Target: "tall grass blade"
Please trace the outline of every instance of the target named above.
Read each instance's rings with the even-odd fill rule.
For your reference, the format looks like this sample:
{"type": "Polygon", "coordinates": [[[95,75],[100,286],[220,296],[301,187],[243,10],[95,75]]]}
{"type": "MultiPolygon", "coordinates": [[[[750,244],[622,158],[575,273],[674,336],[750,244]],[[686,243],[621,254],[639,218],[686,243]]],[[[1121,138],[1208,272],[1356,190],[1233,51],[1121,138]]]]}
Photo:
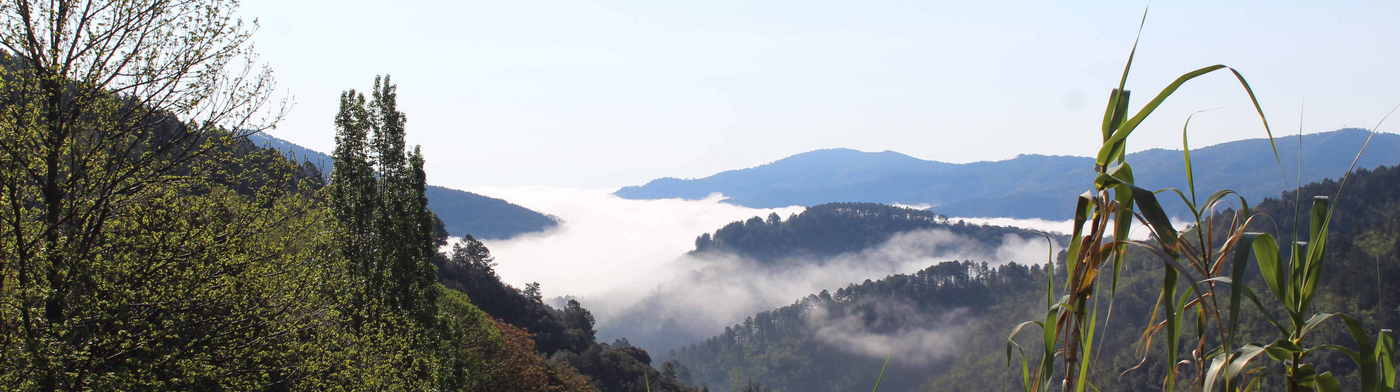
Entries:
{"type": "MultiPolygon", "coordinates": [[[[1076,392],[1083,392],[1088,384],[1088,378],[1090,365],[1094,359],[1092,355],[1093,351],[1093,342],[1095,337],[1097,317],[1096,316],[1098,308],[1097,295],[1095,295],[1095,300],[1088,319],[1088,326],[1087,331],[1082,339],[1080,352],[1082,356],[1080,359],[1077,380],[1075,383],[1076,392]]],[[[1098,290],[1096,286],[1095,291],[1098,290]]]]}
{"type": "Polygon", "coordinates": [[[1164,318],[1167,324],[1167,342],[1166,350],[1168,357],[1167,365],[1168,367],[1164,390],[1171,391],[1175,389],[1175,381],[1177,370],[1178,355],[1179,319],[1176,304],[1177,272],[1171,268],[1165,268],[1162,296],[1164,300],[1165,312],[1164,318]]]}
{"type": "Polygon", "coordinates": [[[887,367],[892,357],[892,353],[891,355],[887,356],[883,363],[879,374],[872,390],[872,392],[878,392],[880,384],[885,376],[887,367]]]}
{"type": "Polygon", "coordinates": [[[1150,4],[1144,7],[1144,8],[1140,21],[1139,28],[1135,37],[1133,45],[1121,76],[1118,88],[1119,90],[1123,90],[1126,85],[1126,80],[1135,57],[1135,53],[1139,43],[1150,8],[1150,4]]]}
{"type": "Polygon", "coordinates": [[[1302,312],[1307,311],[1316,292],[1316,288],[1319,282],[1324,259],[1323,255],[1326,247],[1328,229],[1331,219],[1332,210],[1329,198],[1325,196],[1316,196],[1311,210],[1310,239],[1307,249],[1301,290],[1299,294],[1299,301],[1300,305],[1297,311],[1302,312]]]}
{"type": "Polygon", "coordinates": [[[1142,215],[1152,229],[1158,241],[1162,243],[1164,250],[1171,256],[1175,257],[1177,253],[1175,243],[1177,239],[1177,232],[1155,196],[1154,192],[1142,188],[1132,187],[1132,193],[1142,215]]]}
{"type": "MultiPolygon", "coordinates": [[[[1193,210],[1197,201],[1196,196],[1197,194],[1194,179],[1194,173],[1192,165],[1191,154],[1188,137],[1189,125],[1194,115],[1200,111],[1189,114],[1183,126],[1182,133],[1182,141],[1184,169],[1189,191],[1191,206],[1193,210]]],[[[1198,228],[1200,223],[1199,215],[1196,216],[1198,228]]]]}
{"type": "Polygon", "coordinates": [[[1143,121],[1169,97],[1185,83],[1200,76],[1222,69],[1227,69],[1231,71],[1247,93],[1256,111],[1264,126],[1269,138],[1271,147],[1277,160],[1279,156],[1273,138],[1271,130],[1254,93],[1247,82],[1239,72],[1230,67],[1220,64],[1205,67],[1183,74],[1163,89],[1150,101],[1133,116],[1125,121],[1104,144],[1097,157],[1097,164],[1102,166],[1107,164],[1112,157],[1112,153],[1120,148],[1116,147],[1124,141],[1139,124],[1143,121]]]}
{"type": "MultiPolygon", "coordinates": [[[[1249,253],[1245,250],[1250,247],[1254,238],[1246,234],[1241,243],[1235,248],[1231,268],[1231,294],[1229,306],[1229,324],[1227,330],[1227,337],[1223,350],[1227,357],[1237,343],[1242,298],[1245,290],[1246,268],[1249,253]]],[[[1227,391],[1231,385],[1231,375],[1237,372],[1233,369],[1226,368],[1224,377],[1227,391]]]]}
{"type": "MultiPolygon", "coordinates": [[[[1385,372],[1378,359],[1382,359],[1377,354],[1381,348],[1377,344],[1379,340],[1383,340],[1385,331],[1381,332],[1382,339],[1372,340],[1359,321],[1349,316],[1343,315],[1337,315],[1343,320],[1348,332],[1358,345],[1358,354],[1353,359],[1357,362],[1361,376],[1362,390],[1367,392],[1376,391],[1386,391],[1394,388],[1394,375],[1390,375],[1390,385],[1386,385],[1385,372]]],[[[1390,358],[1384,358],[1388,364],[1390,358]]]]}

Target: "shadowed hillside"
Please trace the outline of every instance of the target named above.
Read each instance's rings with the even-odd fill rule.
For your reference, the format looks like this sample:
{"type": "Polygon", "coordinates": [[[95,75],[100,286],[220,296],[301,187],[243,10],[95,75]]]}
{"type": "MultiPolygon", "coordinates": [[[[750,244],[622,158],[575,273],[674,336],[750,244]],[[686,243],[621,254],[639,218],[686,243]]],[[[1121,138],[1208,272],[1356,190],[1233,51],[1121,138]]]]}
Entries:
{"type": "MultiPolygon", "coordinates": [[[[470,235],[484,239],[503,239],[526,233],[545,231],[558,225],[557,218],[528,209],[501,199],[439,186],[428,185],[426,192],[430,209],[442,219],[448,233],[454,236],[470,235]]],[[[334,163],[330,156],[262,133],[252,135],[248,138],[259,146],[275,149],[294,161],[311,163],[328,178],[334,163]]]]}

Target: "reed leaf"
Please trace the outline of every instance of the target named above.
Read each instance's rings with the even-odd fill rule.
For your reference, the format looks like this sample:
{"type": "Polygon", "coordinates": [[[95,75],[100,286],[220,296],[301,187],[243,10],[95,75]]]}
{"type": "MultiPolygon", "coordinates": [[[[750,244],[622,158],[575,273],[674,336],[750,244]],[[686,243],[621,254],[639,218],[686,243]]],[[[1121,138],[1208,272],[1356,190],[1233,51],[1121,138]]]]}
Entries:
{"type": "Polygon", "coordinates": [[[1165,87],[1150,101],[1132,117],[1124,121],[1105,142],[1098,155],[1097,162],[1099,166],[1106,166],[1113,157],[1115,151],[1121,150],[1119,144],[1123,143],[1133,130],[1185,83],[1200,76],[1222,69],[1230,70],[1247,94],[1266,130],[1276,161],[1280,158],[1269,125],[1255,94],[1245,78],[1235,69],[1222,64],[1218,64],[1200,68],[1182,75],[1165,87]]]}
{"type": "Polygon", "coordinates": [[[1272,235],[1265,233],[1252,233],[1256,236],[1252,246],[1256,263],[1260,273],[1266,284],[1276,297],[1282,301],[1288,298],[1287,290],[1289,286],[1284,283],[1286,278],[1284,267],[1279,261],[1279,247],[1272,235]]]}
{"type": "Polygon", "coordinates": [[[881,382],[885,376],[887,367],[890,362],[892,358],[892,355],[888,355],[885,359],[880,370],[879,376],[878,376],[872,389],[872,392],[878,392],[881,382]]]}

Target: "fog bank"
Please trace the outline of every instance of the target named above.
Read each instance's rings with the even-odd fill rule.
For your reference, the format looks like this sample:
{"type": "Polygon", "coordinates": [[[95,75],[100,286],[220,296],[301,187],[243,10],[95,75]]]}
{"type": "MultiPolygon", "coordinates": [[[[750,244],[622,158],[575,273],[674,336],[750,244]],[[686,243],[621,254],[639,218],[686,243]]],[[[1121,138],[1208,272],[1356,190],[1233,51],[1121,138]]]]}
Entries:
{"type": "Polygon", "coordinates": [[[484,241],[498,262],[497,271],[505,282],[520,287],[529,282],[541,282],[545,297],[569,295],[580,297],[601,321],[613,310],[617,301],[627,302],[627,298],[607,299],[604,293],[613,294],[620,288],[651,287],[661,282],[669,267],[666,263],[694,248],[694,238],[702,233],[712,231],[732,221],[776,213],[784,217],[803,211],[803,207],[756,209],[722,203],[720,194],[703,200],[629,200],[611,195],[612,189],[592,189],[545,187],[486,187],[472,190],[560,218],[563,222],[551,231],[523,235],[507,240],[484,241]]]}
{"type": "MultiPolygon", "coordinates": [[[[662,354],[669,350],[713,335],[755,313],[795,303],[800,298],[826,290],[834,290],[867,280],[877,280],[893,274],[911,273],[945,261],[984,261],[994,265],[1010,262],[1043,263],[1051,252],[1045,239],[1007,235],[994,247],[942,229],[931,229],[898,233],[880,245],[857,252],[816,259],[793,258],[764,263],[728,254],[706,254],[680,257],[666,264],[670,278],[640,295],[641,300],[600,322],[600,335],[606,338],[626,337],[630,342],[662,354]]],[[[844,331],[838,325],[832,333],[844,331]]]]}
{"type": "MultiPolygon", "coordinates": [[[[877,247],[821,260],[783,260],[781,269],[729,255],[688,256],[697,235],[713,231],[733,221],[775,213],[784,218],[803,211],[803,207],[756,209],[723,203],[720,194],[701,200],[628,200],[611,195],[612,190],[548,187],[491,187],[472,190],[561,218],[562,224],[550,231],[485,242],[498,262],[497,271],[507,283],[520,287],[529,282],[541,282],[545,298],[569,295],[579,298],[597,317],[601,338],[625,337],[648,350],[665,349],[713,335],[755,313],[790,304],[807,295],[898,273],[910,273],[940,262],[954,260],[1043,263],[1049,254],[1044,238],[1005,237],[994,248],[940,229],[900,233],[877,247]]],[[[1070,222],[998,218],[950,218],[971,223],[1017,226],[1049,231],[1067,232],[1070,222]]]]}

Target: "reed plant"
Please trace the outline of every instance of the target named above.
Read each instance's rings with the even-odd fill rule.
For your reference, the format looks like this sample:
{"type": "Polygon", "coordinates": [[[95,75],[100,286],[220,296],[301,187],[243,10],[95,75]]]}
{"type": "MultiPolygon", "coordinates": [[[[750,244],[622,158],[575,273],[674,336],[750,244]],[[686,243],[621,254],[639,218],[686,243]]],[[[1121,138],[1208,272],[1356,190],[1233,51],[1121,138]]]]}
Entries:
{"type": "Polygon", "coordinates": [[[1166,373],[1161,381],[1163,390],[1233,391],[1262,389],[1270,375],[1278,375],[1288,391],[1335,391],[1341,387],[1336,376],[1308,361],[1322,351],[1342,352],[1357,365],[1362,391],[1394,390],[1393,338],[1388,330],[1368,332],[1360,320],[1341,313],[1316,312],[1311,308],[1328,261],[1324,257],[1332,214],[1332,197],[1318,196],[1312,201],[1307,239],[1283,245],[1271,234],[1247,231],[1258,217],[1241,195],[1228,189],[1216,191],[1201,199],[1197,194],[1188,140],[1189,116],[1182,128],[1183,156],[1187,189],[1148,190],[1140,187],[1125,153],[1129,136],[1168,98],[1189,81],[1219,71],[1228,71],[1247,95],[1279,160],[1272,130],[1252,88],[1240,72],[1226,65],[1210,65],[1182,74],[1134,112],[1129,110],[1130,93],[1125,86],[1138,47],[1135,40],[1116,87],[1111,90],[1101,124],[1102,142],[1097,151],[1092,186],[1076,200],[1071,240],[1063,265],[1063,275],[1047,273],[1045,317],[1016,325],[1006,341],[1007,364],[1017,367],[1025,391],[1074,391],[1097,390],[1090,375],[1104,373],[1094,370],[1101,297],[1109,298],[1105,320],[1111,319],[1112,303],[1130,246],[1150,250],[1161,267],[1161,288],[1140,339],[1143,362],[1148,362],[1154,341],[1163,341],[1166,373]],[[1353,347],[1308,342],[1307,336],[1328,321],[1340,321],[1355,342],[1353,347]],[[1258,315],[1272,327],[1272,341],[1242,343],[1242,318],[1247,314],[1258,315]],[[1188,208],[1191,228],[1178,231],[1158,200],[1159,195],[1176,196],[1188,208]],[[1251,256],[1272,300],[1266,303],[1246,283],[1251,256]],[[1034,361],[1015,338],[1038,327],[1042,346],[1034,361]],[[1150,241],[1131,241],[1127,236],[1135,223],[1151,232],[1150,241]],[[1257,308],[1257,312],[1246,312],[1247,303],[1257,308]]]}

